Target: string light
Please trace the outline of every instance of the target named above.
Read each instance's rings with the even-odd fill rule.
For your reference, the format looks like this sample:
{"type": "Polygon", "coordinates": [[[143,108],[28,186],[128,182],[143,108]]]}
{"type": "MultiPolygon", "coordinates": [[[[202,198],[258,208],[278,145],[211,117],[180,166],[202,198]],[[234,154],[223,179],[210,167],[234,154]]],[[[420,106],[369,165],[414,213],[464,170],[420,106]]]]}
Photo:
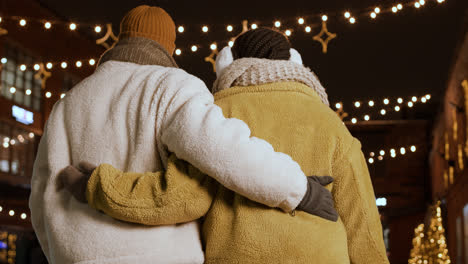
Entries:
{"type": "Polygon", "coordinates": [[[415,96],[413,96],[412,99],[413,102],[417,102],[417,97],[415,96]]]}
{"type": "Polygon", "coordinates": [[[415,147],[414,145],[410,147],[410,150],[413,152],[417,151],[416,150],[416,145],[415,147]]]}
{"type": "Polygon", "coordinates": [[[27,69],[26,65],[22,64],[20,67],[21,72],[22,71],[25,71],[27,69]]]}
{"type": "Polygon", "coordinates": [[[442,3],[446,0],[437,0],[438,3],[442,3]]]}
{"type": "Polygon", "coordinates": [[[401,155],[405,155],[406,151],[407,150],[403,147],[399,149],[401,150],[400,151],[401,155]]]}
{"type": "Polygon", "coordinates": [[[216,50],[217,48],[217,47],[216,43],[212,43],[210,46],[211,51],[212,50],[216,50]]]}
{"type": "Polygon", "coordinates": [[[0,207],[0,212],[4,211],[3,210],[3,207],[1,205],[0,207]]]}
{"type": "Polygon", "coordinates": [[[76,67],[80,68],[82,66],[82,62],[81,61],[77,61],[76,63],[76,67]]]}
{"type": "Polygon", "coordinates": [[[398,11],[397,7],[395,6],[392,7],[392,12],[395,13],[398,11]]]}
{"type": "Polygon", "coordinates": [[[350,18],[351,15],[350,12],[345,12],[344,14],[345,18],[350,18]]]}
{"type": "Polygon", "coordinates": [[[233,47],[234,43],[235,42],[231,40],[231,41],[228,42],[228,45],[231,47],[233,47]]]}
{"type": "Polygon", "coordinates": [[[359,108],[361,105],[362,104],[358,101],[356,101],[355,104],[354,104],[356,108],[359,108]]]}
{"type": "Polygon", "coordinates": [[[414,4],[416,8],[420,8],[421,6],[419,2],[415,2],[415,4],[414,4]]]}
{"type": "Polygon", "coordinates": [[[286,36],[291,36],[292,32],[291,34],[291,29],[290,31],[289,29],[285,31],[286,36]]]}
{"type": "Polygon", "coordinates": [[[298,23],[302,25],[303,23],[304,25],[305,20],[303,18],[299,18],[298,21],[298,23]]]}
{"type": "Polygon", "coordinates": [[[31,139],[35,137],[34,133],[30,132],[28,135],[30,139],[31,137],[31,139]]]}
{"type": "Polygon", "coordinates": [[[95,26],[94,30],[95,30],[96,33],[100,33],[102,30],[101,26],[95,26]]]}
{"type": "Polygon", "coordinates": [[[327,21],[328,19],[327,15],[322,15],[321,19],[322,17],[322,21],[327,21]]]}
{"type": "Polygon", "coordinates": [[[409,101],[411,102],[408,102],[408,107],[411,107],[409,108],[413,107],[414,103],[413,105],[413,102],[409,101]]]}
{"type": "Polygon", "coordinates": [[[374,152],[370,152],[370,156],[373,157],[375,156],[375,153],[374,152]]]}
{"type": "Polygon", "coordinates": [[[230,32],[234,31],[233,30],[233,26],[232,25],[228,25],[227,27],[227,31],[230,32]]]}
{"type": "Polygon", "coordinates": [[[49,22],[45,22],[44,26],[46,29],[50,29],[51,27],[51,23],[49,22]]]}
{"type": "Polygon", "coordinates": [[[424,97],[422,97],[421,100],[422,103],[426,103],[427,101],[428,100],[424,97]]]}
{"type": "Polygon", "coordinates": [[[376,17],[376,13],[375,12],[371,12],[370,17],[373,19],[377,18],[376,17]]]}
{"type": "Polygon", "coordinates": [[[374,10],[375,13],[378,14],[379,14],[381,10],[380,9],[379,7],[376,7],[374,10]]]}
{"type": "Polygon", "coordinates": [[[340,109],[342,107],[341,103],[336,103],[335,107],[338,109],[340,109]]]}
{"type": "Polygon", "coordinates": [[[403,99],[402,98],[398,98],[397,101],[400,105],[401,104],[403,103],[403,99]]]}
{"type": "Polygon", "coordinates": [[[389,103],[389,99],[385,98],[383,101],[385,105],[388,105],[389,103]]]}
{"type": "Polygon", "coordinates": [[[374,105],[374,101],[370,100],[372,101],[369,101],[368,105],[371,107],[375,106],[374,105]]]}
{"type": "Polygon", "coordinates": [[[378,158],[379,161],[382,161],[383,159],[382,155],[381,157],[380,155],[378,158]]]}
{"type": "Polygon", "coordinates": [[[16,88],[15,87],[11,87],[10,89],[10,93],[13,94],[16,92],[16,88]]]}
{"type": "Polygon", "coordinates": [[[22,213],[20,217],[22,218],[20,219],[24,219],[23,220],[27,218],[27,215],[24,213],[22,213]]]}
{"type": "Polygon", "coordinates": [[[208,27],[207,26],[203,26],[202,29],[202,31],[206,33],[207,31],[208,33],[208,27]]]}
{"type": "MultiPolygon", "coordinates": [[[[0,17],[0,24],[2,21],[2,17],[0,17]]],[[[1,209],[0,211],[1,213],[1,209]]]]}
{"type": "Polygon", "coordinates": [[[385,115],[386,114],[386,110],[384,109],[383,109],[380,111],[381,115],[385,115]]]}
{"type": "Polygon", "coordinates": [[[425,0],[420,0],[419,2],[421,6],[425,5],[425,0]]]}
{"type": "Polygon", "coordinates": [[[39,69],[40,71],[40,65],[39,64],[35,64],[34,66],[34,70],[38,71],[39,69]]]}
{"type": "Polygon", "coordinates": [[[198,49],[199,48],[195,45],[194,44],[191,48],[192,52],[196,52],[198,49]]]}
{"type": "Polygon", "coordinates": [[[10,210],[9,213],[10,216],[14,216],[15,215],[15,211],[14,210],[10,210]]]}
{"type": "Polygon", "coordinates": [[[21,27],[22,25],[24,27],[26,24],[27,23],[25,19],[21,19],[19,23],[21,27]]]}
{"type": "Polygon", "coordinates": [[[395,111],[398,112],[400,111],[400,107],[399,106],[395,106],[395,111]]]}
{"type": "Polygon", "coordinates": [[[71,31],[72,29],[72,31],[76,30],[77,26],[75,23],[71,23],[69,27],[71,31]]]}
{"type": "Polygon", "coordinates": [[[8,58],[2,58],[0,61],[2,64],[6,64],[8,60],[6,59],[8,58]]]}
{"type": "Polygon", "coordinates": [[[402,10],[403,7],[402,4],[398,4],[397,7],[398,10],[402,10]]]}
{"type": "MultiPolygon", "coordinates": [[[[26,90],[26,95],[31,95],[32,91],[29,89],[26,90]]],[[[22,142],[21,139],[20,142],[22,142]]]]}
{"type": "Polygon", "coordinates": [[[96,61],[94,59],[90,59],[89,62],[90,65],[93,66],[94,66],[96,61]]]}
{"type": "Polygon", "coordinates": [[[428,94],[425,96],[427,100],[430,100],[431,99],[431,95],[429,94],[428,94]]]}
{"type": "Polygon", "coordinates": [[[368,160],[370,164],[374,163],[374,159],[373,158],[369,158],[368,160]]]}
{"type": "Polygon", "coordinates": [[[279,21],[275,21],[274,26],[278,28],[281,26],[281,22],[279,21]]]}
{"type": "Polygon", "coordinates": [[[46,92],[45,96],[47,97],[45,98],[49,98],[53,95],[52,94],[51,92],[46,92]]]}
{"type": "Polygon", "coordinates": [[[65,93],[62,93],[60,97],[62,99],[66,96],[65,93]]]}
{"type": "Polygon", "coordinates": [[[181,56],[182,51],[180,49],[176,49],[175,52],[175,54],[179,56],[180,54],[181,56]]]}
{"type": "Polygon", "coordinates": [[[365,115],[364,118],[365,121],[369,121],[370,120],[370,116],[369,115],[365,115]]]}
{"type": "Polygon", "coordinates": [[[309,33],[311,32],[311,27],[310,26],[306,26],[305,29],[306,32],[309,33]]]}
{"type": "Polygon", "coordinates": [[[358,123],[357,122],[357,119],[356,118],[352,118],[351,122],[354,124],[358,123]]]}
{"type": "Polygon", "coordinates": [[[67,63],[66,62],[63,62],[62,61],[61,66],[63,69],[67,68],[67,63]]]}
{"type": "Polygon", "coordinates": [[[49,62],[46,64],[46,68],[48,69],[52,69],[53,65],[51,62],[49,62]]]}
{"type": "Polygon", "coordinates": [[[357,20],[353,17],[351,17],[350,20],[349,20],[351,24],[354,24],[356,21],[357,20]]]}
{"type": "Polygon", "coordinates": [[[181,33],[183,33],[185,29],[184,28],[183,26],[179,26],[178,28],[178,32],[181,33]]]}
{"type": "Polygon", "coordinates": [[[9,143],[8,142],[4,142],[3,145],[4,148],[8,148],[9,147],[9,143]]]}
{"type": "Polygon", "coordinates": [[[257,29],[258,25],[254,23],[254,24],[251,25],[252,30],[253,29],[257,29]]]}

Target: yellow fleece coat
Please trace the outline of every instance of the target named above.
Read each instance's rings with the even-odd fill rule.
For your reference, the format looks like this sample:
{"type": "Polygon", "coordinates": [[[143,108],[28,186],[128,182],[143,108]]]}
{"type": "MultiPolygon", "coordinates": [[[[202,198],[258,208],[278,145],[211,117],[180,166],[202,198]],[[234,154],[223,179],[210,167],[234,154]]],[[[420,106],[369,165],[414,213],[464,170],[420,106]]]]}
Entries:
{"type": "Polygon", "coordinates": [[[232,264],[237,263],[300,263],[339,264],[352,263],[373,264],[388,263],[384,246],[381,225],[371,181],[359,141],[352,137],[342,122],[330,108],[322,103],[317,95],[311,88],[296,82],[280,82],[269,84],[245,87],[233,87],[215,94],[216,104],[223,109],[224,116],[239,118],[248,124],[252,131],[252,135],[266,140],[272,144],[277,151],[286,153],[298,162],[306,175],[332,175],[335,183],[328,187],[332,192],[337,210],[340,216],[336,223],[299,211],[293,216],[278,209],[270,208],[247,199],[225,188],[183,161],[171,156],[166,172],[148,173],[124,173],[108,165],[101,165],[93,174],[88,184],[87,197],[90,205],[117,219],[149,225],[169,224],[190,221],[204,216],[202,232],[205,251],[206,263],[232,264]]]}

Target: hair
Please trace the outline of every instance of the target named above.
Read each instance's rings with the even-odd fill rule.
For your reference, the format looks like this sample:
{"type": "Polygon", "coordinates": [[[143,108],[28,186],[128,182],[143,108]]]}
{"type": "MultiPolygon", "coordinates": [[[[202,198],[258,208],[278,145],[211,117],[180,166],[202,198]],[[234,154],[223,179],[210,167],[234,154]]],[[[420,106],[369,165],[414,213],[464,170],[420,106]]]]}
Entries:
{"type": "Polygon", "coordinates": [[[251,57],[256,58],[262,58],[276,60],[289,60],[291,45],[286,36],[276,30],[264,27],[247,31],[237,37],[232,48],[233,58],[236,59],[251,57]]]}

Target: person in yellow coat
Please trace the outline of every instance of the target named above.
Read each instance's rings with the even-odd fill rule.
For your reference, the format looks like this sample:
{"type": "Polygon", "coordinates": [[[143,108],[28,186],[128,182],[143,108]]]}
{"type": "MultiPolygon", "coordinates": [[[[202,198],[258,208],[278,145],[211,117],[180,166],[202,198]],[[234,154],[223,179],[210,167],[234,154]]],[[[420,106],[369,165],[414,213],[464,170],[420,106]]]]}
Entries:
{"type": "MultiPolygon", "coordinates": [[[[227,189],[189,164],[173,155],[169,159],[167,171],[141,173],[123,172],[105,163],[95,169],[86,165],[81,168],[84,174],[93,172],[86,187],[86,199],[90,206],[116,219],[147,225],[159,225],[179,223],[202,218],[202,239],[205,249],[205,256],[207,264],[261,263],[380,264],[388,263],[373,188],[360,142],[352,136],[337,115],[330,109],[326,93],[316,76],[303,65],[299,54],[292,49],[287,38],[280,33],[270,29],[261,28],[246,32],[237,38],[232,48],[226,47],[220,53],[217,60],[217,79],[213,88],[217,105],[221,107],[225,116],[241,119],[252,129],[253,136],[265,139],[278,151],[286,153],[299,163],[306,175],[332,175],[334,182],[326,187],[331,191],[339,217],[336,222],[299,211],[289,214],[274,208],[270,208],[250,200],[227,189]]],[[[331,181],[326,177],[314,177],[324,185],[331,181]]],[[[264,181],[275,181],[273,177],[264,181]]]]}

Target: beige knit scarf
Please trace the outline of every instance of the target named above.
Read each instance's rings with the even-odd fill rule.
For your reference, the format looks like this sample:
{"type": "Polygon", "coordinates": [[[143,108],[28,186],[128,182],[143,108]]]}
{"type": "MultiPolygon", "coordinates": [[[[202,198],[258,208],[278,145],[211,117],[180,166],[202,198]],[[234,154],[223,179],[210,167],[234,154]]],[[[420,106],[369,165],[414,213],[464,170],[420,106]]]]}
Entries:
{"type": "Polygon", "coordinates": [[[285,81],[294,81],[302,83],[313,89],[318,95],[324,104],[329,105],[328,97],[324,87],[323,87],[314,73],[310,69],[292,61],[280,60],[274,60],[254,58],[242,58],[236,60],[223,71],[220,77],[215,82],[212,89],[213,93],[235,86],[250,86],[285,81]]]}
{"type": "Polygon", "coordinates": [[[105,52],[100,59],[98,65],[100,65],[107,61],[111,60],[134,63],[142,65],[158,65],[166,67],[178,67],[172,56],[157,42],[146,38],[138,37],[133,37],[117,41],[115,46],[105,52]]]}

